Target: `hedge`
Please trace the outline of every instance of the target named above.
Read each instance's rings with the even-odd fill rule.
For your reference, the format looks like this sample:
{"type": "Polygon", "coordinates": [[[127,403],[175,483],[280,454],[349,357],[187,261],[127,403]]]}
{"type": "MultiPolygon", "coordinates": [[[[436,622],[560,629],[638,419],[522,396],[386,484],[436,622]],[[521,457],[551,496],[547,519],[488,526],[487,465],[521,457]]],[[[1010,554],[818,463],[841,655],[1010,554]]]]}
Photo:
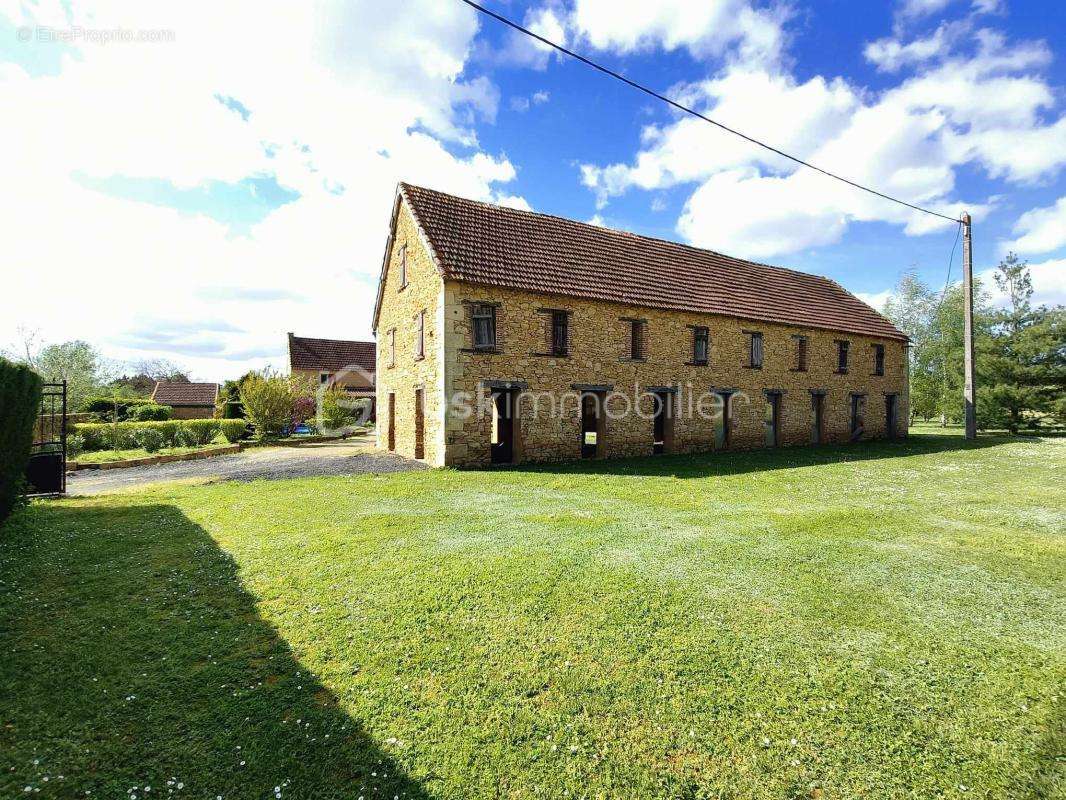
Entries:
{"type": "Polygon", "coordinates": [[[127,412],[127,419],[130,421],[163,421],[170,420],[173,415],[173,407],[154,403],[132,405],[127,412]]]}
{"type": "Polygon", "coordinates": [[[101,415],[103,419],[110,420],[117,407],[117,415],[120,422],[127,420],[135,408],[147,405],[157,405],[149,398],[139,398],[121,397],[117,398],[104,396],[89,396],[83,404],[83,410],[101,415]]]}
{"type": "Polygon", "coordinates": [[[18,501],[31,448],[34,428],[40,408],[43,384],[42,379],[29,368],[0,358],[0,524],[8,517],[18,501]]]}
{"type": "Polygon", "coordinates": [[[113,449],[118,450],[155,447],[155,449],[184,446],[201,446],[211,443],[220,433],[231,443],[238,441],[245,434],[247,425],[244,420],[195,419],[182,421],[176,420],[140,422],[98,423],[80,423],[72,426],[71,434],[80,437],[83,450],[87,452],[113,449]]]}

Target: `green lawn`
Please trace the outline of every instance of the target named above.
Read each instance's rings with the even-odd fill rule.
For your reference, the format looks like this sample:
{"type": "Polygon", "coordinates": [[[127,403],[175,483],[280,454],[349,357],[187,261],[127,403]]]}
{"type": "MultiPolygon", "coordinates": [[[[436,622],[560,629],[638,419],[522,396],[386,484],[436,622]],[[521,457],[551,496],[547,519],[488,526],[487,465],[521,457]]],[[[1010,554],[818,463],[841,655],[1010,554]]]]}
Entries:
{"type": "Polygon", "coordinates": [[[488,472],[427,471],[392,475],[169,487],[99,498],[37,503],[0,530],[0,796],[124,798],[276,798],[411,798],[1061,798],[1066,796],[1066,439],[963,439],[925,433],[904,444],[652,459],[488,472]]]}

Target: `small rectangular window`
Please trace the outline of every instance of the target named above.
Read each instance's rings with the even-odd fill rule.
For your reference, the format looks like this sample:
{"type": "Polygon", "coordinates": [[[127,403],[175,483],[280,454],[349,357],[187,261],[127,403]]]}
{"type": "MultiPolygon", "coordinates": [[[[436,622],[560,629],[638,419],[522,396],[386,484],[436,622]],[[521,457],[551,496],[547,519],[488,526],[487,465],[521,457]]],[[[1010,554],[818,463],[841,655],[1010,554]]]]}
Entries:
{"type": "Polygon", "coordinates": [[[472,313],[473,331],[473,344],[475,349],[495,349],[497,344],[496,306],[486,304],[478,304],[473,307],[472,313]]]}
{"type": "Polygon", "coordinates": [[[408,285],[407,270],[407,251],[406,244],[401,246],[399,256],[399,280],[400,284],[399,288],[402,289],[408,285]]]}
{"type": "Polygon", "coordinates": [[[631,320],[630,341],[630,358],[634,360],[642,360],[644,357],[644,322],[639,320],[631,320]]]}
{"type": "Polygon", "coordinates": [[[797,357],[795,370],[801,372],[806,372],[808,368],[808,339],[805,337],[796,337],[797,349],[796,353],[797,357]]]}
{"type": "Polygon", "coordinates": [[[883,344],[873,344],[874,352],[874,375],[879,376],[883,376],[885,373],[885,348],[883,344]]]}
{"type": "Polygon", "coordinates": [[[416,361],[425,357],[425,310],[419,312],[416,318],[415,356],[416,361]]]}
{"type": "Polygon", "coordinates": [[[693,329],[693,363],[697,365],[706,365],[709,360],[709,328],[700,326],[693,329]]]}
{"type": "Polygon", "coordinates": [[[759,332],[752,332],[750,335],[750,360],[749,367],[759,369],[763,367],[763,334],[759,332]]]}
{"type": "Polygon", "coordinates": [[[552,311],[552,318],[551,353],[556,356],[566,356],[568,353],[568,320],[569,316],[566,311],[552,311]]]}
{"type": "Polygon", "coordinates": [[[330,373],[325,371],[320,372],[320,384],[328,384],[330,377],[330,373]]]}
{"type": "Polygon", "coordinates": [[[836,371],[839,373],[844,374],[848,372],[848,357],[850,344],[848,341],[840,340],[837,342],[838,348],[838,366],[836,371]]]}
{"type": "Polygon", "coordinates": [[[391,367],[395,366],[396,356],[396,348],[395,343],[396,329],[390,329],[388,333],[388,337],[389,359],[388,366],[391,367]]]}

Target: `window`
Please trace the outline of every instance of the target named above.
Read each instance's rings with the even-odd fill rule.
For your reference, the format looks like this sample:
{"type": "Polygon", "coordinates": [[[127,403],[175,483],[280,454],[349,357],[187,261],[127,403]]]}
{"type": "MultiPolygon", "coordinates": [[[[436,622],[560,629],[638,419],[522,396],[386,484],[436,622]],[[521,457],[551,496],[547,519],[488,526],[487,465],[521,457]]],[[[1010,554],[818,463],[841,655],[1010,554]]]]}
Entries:
{"type": "Polygon", "coordinates": [[[497,347],[497,332],[496,307],[489,304],[475,304],[472,310],[473,345],[475,349],[491,350],[497,347]]]}
{"type": "Polygon", "coordinates": [[[395,366],[396,356],[396,347],[395,343],[396,333],[396,329],[390,329],[388,332],[388,340],[389,356],[388,365],[390,368],[395,366]]]}
{"type": "Polygon", "coordinates": [[[400,283],[399,290],[404,288],[408,285],[407,272],[407,253],[406,244],[400,247],[399,262],[399,279],[400,283]]]}
{"type": "Polygon", "coordinates": [[[416,318],[415,356],[415,360],[419,360],[425,358],[425,310],[419,312],[416,318]]]}
{"type": "Polygon", "coordinates": [[[757,369],[761,369],[763,365],[763,334],[759,332],[750,332],[750,360],[749,367],[757,369]]]}
{"type": "Polygon", "coordinates": [[[566,311],[553,311],[551,315],[551,354],[555,356],[566,356],[568,353],[568,320],[569,316],[566,311]]]}
{"type": "Polygon", "coordinates": [[[320,374],[320,384],[328,384],[330,377],[330,373],[323,370],[320,374]]]}
{"type": "Polygon", "coordinates": [[[885,373],[884,369],[885,365],[885,349],[883,344],[873,344],[874,354],[874,375],[879,376],[883,376],[885,373]]]}
{"type": "Polygon", "coordinates": [[[795,336],[797,349],[796,352],[796,365],[794,370],[800,372],[806,372],[808,368],[808,339],[804,336],[795,336]]]}
{"type": "Polygon", "coordinates": [[[632,360],[643,360],[645,356],[644,341],[645,337],[644,333],[645,321],[641,320],[629,320],[630,326],[630,340],[629,355],[632,360]]]}
{"type": "Polygon", "coordinates": [[[700,365],[704,365],[708,364],[709,358],[709,328],[700,326],[693,329],[693,364],[700,365]]]}
{"type": "Polygon", "coordinates": [[[837,372],[841,374],[846,374],[848,371],[848,356],[850,343],[847,341],[839,340],[837,341],[838,351],[838,361],[837,372]]]}

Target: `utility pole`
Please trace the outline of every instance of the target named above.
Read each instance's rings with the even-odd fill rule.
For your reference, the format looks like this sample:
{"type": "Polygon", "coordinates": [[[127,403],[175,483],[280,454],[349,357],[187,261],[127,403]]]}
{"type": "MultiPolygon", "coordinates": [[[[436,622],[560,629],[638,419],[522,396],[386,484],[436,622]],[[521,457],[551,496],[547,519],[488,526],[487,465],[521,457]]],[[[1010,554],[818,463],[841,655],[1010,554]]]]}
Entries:
{"type": "Polygon", "coordinates": [[[966,439],[976,439],[975,370],[973,320],[973,279],[972,256],[971,216],[964,212],[961,219],[963,227],[964,313],[964,378],[965,382],[964,393],[965,431],[966,439]]]}

